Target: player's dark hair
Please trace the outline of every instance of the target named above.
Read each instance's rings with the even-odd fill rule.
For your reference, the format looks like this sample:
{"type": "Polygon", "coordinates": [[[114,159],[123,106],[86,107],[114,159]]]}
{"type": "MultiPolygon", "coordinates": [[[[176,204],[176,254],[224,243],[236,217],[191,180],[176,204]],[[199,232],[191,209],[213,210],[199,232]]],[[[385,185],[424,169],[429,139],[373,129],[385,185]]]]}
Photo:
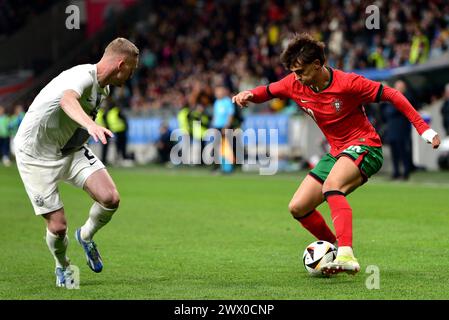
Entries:
{"type": "Polygon", "coordinates": [[[324,43],[313,38],[310,34],[306,33],[302,33],[300,34],[295,34],[293,38],[289,42],[287,47],[282,53],[280,57],[281,61],[285,68],[291,69],[295,63],[299,60],[303,64],[309,64],[318,59],[323,66],[325,61],[324,43]]]}

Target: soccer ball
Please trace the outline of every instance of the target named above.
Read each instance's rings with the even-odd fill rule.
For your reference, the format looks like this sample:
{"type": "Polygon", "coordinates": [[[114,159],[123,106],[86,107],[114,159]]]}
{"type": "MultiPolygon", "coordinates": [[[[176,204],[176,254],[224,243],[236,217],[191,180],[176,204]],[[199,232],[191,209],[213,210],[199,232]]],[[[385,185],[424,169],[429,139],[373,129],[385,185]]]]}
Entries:
{"type": "Polygon", "coordinates": [[[337,251],[336,247],[332,244],[328,242],[323,240],[319,240],[312,243],[308,245],[304,251],[303,256],[303,263],[305,268],[311,275],[316,276],[321,275],[320,268],[327,263],[333,261],[336,257],[337,251]]]}

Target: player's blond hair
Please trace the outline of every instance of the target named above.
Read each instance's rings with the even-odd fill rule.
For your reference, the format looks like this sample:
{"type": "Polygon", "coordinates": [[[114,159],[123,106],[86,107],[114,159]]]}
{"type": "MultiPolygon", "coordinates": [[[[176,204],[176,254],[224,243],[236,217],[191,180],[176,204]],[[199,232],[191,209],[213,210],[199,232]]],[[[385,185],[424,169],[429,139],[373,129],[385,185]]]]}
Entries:
{"type": "Polygon", "coordinates": [[[116,38],[115,40],[111,41],[105,49],[104,54],[105,55],[118,54],[122,54],[126,56],[133,57],[137,57],[139,54],[139,49],[130,41],[124,38],[116,38]]]}

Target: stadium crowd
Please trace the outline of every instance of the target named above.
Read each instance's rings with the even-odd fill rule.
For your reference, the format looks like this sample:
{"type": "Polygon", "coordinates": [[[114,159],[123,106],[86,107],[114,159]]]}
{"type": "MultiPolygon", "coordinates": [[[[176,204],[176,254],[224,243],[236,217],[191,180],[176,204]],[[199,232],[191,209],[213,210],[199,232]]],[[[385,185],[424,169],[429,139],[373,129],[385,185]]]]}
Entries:
{"type": "MultiPolygon", "coordinates": [[[[214,89],[218,86],[226,86],[231,94],[281,79],[287,72],[280,63],[279,57],[289,37],[296,32],[308,31],[316,38],[326,43],[327,65],[347,71],[370,68],[383,69],[424,63],[442,55],[449,48],[449,2],[442,0],[391,1],[379,0],[374,3],[380,10],[380,29],[368,29],[365,24],[367,18],[372,12],[365,12],[372,1],[348,1],[340,0],[318,1],[271,0],[267,1],[176,0],[152,1],[152,10],[146,19],[136,22],[127,36],[140,48],[140,65],[133,80],[126,86],[112,92],[114,100],[129,114],[136,116],[182,114],[187,107],[190,111],[190,119],[202,118],[198,110],[207,115],[205,123],[209,123],[213,115],[214,89]]],[[[4,2],[0,3],[0,34],[4,35],[20,27],[32,13],[44,10],[53,1],[22,1],[4,2]],[[13,19],[13,24],[3,23],[13,19]]],[[[252,112],[299,112],[292,102],[275,99],[268,103],[252,107],[252,112]]],[[[378,128],[389,121],[376,122],[385,115],[377,115],[375,110],[371,113],[373,122],[382,135],[383,128],[378,128]]],[[[100,55],[100,46],[93,46],[90,57],[85,61],[95,61],[100,55]]],[[[419,108],[421,103],[415,103],[415,107],[419,108]]]]}
{"type": "MultiPolygon", "coordinates": [[[[442,0],[391,1],[379,0],[373,4],[379,8],[380,20],[380,29],[367,29],[365,23],[371,12],[365,12],[368,6],[373,5],[372,1],[346,1],[340,0],[318,1],[271,0],[267,1],[247,0],[241,1],[201,0],[169,0],[165,1],[153,1],[151,12],[146,19],[137,22],[127,36],[137,44],[141,51],[141,65],[134,80],[126,89],[114,92],[114,96],[136,115],[145,115],[166,110],[176,111],[187,103],[192,106],[199,100],[211,106],[214,100],[213,89],[218,84],[224,84],[232,93],[280,79],[286,72],[279,61],[279,56],[292,33],[306,31],[327,44],[328,65],[345,71],[372,68],[382,69],[422,63],[442,55],[449,46],[449,2],[442,0]]],[[[49,7],[54,1],[19,1],[0,1],[0,35],[6,35],[16,30],[31,16],[49,7]]],[[[271,104],[257,106],[255,111],[277,111],[285,108],[285,102],[274,100],[271,104]]],[[[90,57],[84,57],[88,61],[98,59],[100,46],[93,46],[90,57]]]]}
{"type": "MultiPolygon", "coordinates": [[[[219,83],[225,85],[233,92],[241,91],[259,84],[277,80],[286,73],[278,59],[284,43],[293,32],[306,31],[328,44],[328,65],[345,70],[355,70],[369,68],[381,69],[422,63],[442,55],[449,45],[449,3],[445,1],[375,1],[379,8],[381,29],[373,30],[366,29],[365,21],[369,14],[364,11],[372,1],[311,1],[271,0],[267,1],[187,1],[181,6],[175,4],[179,1],[154,2],[154,9],[147,20],[138,22],[132,35],[141,51],[141,67],[134,83],[126,92],[120,93],[129,99],[129,104],[134,112],[143,113],[173,106],[183,106],[185,97],[192,103],[200,96],[206,95],[213,102],[213,87],[219,83]]],[[[275,111],[284,107],[282,102],[274,101],[269,107],[275,111]]]]}

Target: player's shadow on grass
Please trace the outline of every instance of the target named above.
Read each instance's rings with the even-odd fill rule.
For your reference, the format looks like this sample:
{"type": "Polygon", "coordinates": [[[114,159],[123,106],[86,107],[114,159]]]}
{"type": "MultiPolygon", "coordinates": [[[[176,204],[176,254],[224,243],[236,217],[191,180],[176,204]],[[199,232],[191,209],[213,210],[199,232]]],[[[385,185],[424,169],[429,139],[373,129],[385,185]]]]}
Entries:
{"type": "Polygon", "coordinates": [[[329,285],[330,285],[334,286],[339,284],[346,285],[349,283],[357,283],[361,281],[363,281],[364,282],[366,277],[362,274],[355,275],[339,274],[340,275],[328,276],[330,277],[322,276],[317,276],[303,275],[302,280],[309,282],[312,284],[329,285]]]}

